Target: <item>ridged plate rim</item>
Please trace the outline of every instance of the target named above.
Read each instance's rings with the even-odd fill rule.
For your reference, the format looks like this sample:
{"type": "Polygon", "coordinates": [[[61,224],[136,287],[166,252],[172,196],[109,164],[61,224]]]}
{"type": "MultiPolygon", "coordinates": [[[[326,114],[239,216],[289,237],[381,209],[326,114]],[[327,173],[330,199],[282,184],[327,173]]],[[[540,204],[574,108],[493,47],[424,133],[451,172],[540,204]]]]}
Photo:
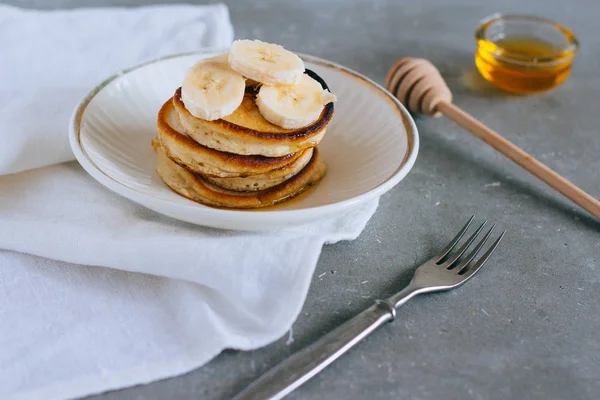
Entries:
{"type": "Polygon", "coordinates": [[[253,224],[258,224],[257,229],[264,229],[259,225],[267,225],[267,227],[284,226],[312,221],[345,212],[363,203],[381,196],[401,181],[412,168],[416,160],[419,147],[419,139],[417,127],[409,112],[395,97],[380,85],[360,73],[336,63],[314,56],[296,53],[305,61],[346,74],[360,82],[380,96],[383,96],[393,104],[405,128],[407,139],[407,150],[404,158],[391,176],[374,188],[360,195],[338,202],[319,206],[288,210],[254,210],[250,212],[243,210],[232,210],[213,208],[197,204],[175,204],[171,201],[146,195],[120,182],[102,170],[87,153],[81,142],[81,122],[86,109],[95,96],[99,94],[104,88],[117,79],[146,66],[176,58],[227,52],[227,49],[205,48],[196,51],[172,54],[138,64],[132,67],[123,69],[115,73],[94,87],[76,106],[71,117],[69,127],[69,137],[70,145],[76,159],[88,174],[100,183],[112,191],[135,202],[160,213],[170,216],[168,212],[160,209],[175,207],[196,215],[210,217],[204,224],[172,216],[171,217],[200,225],[209,226],[218,228],[227,225],[229,229],[237,229],[231,225],[232,220],[238,220],[241,227],[238,229],[253,230],[253,224]],[[228,222],[226,223],[214,223],[219,220],[228,222]]]}

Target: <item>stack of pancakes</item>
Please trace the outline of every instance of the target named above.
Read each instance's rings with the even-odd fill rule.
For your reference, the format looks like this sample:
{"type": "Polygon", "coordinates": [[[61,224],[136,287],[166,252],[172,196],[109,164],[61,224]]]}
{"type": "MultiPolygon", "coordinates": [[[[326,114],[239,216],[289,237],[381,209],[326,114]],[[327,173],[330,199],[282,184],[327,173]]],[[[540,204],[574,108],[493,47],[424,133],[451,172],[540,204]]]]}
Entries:
{"type": "MultiPolygon", "coordinates": [[[[177,89],[173,97],[164,104],[158,113],[157,126],[158,136],[152,143],[158,155],[157,173],[172,190],[189,199],[210,206],[247,209],[269,206],[286,200],[300,193],[324,177],[326,168],[320,157],[316,147],[320,142],[333,115],[333,103],[326,104],[318,119],[309,125],[298,129],[286,129],[268,122],[260,113],[256,104],[257,85],[249,85],[246,89],[241,105],[230,115],[211,121],[195,117],[186,108],[181,96],[181,88],[177,89]]],[[[311,70],[304,72],[327,89],[325,82],[311,70]]]]}

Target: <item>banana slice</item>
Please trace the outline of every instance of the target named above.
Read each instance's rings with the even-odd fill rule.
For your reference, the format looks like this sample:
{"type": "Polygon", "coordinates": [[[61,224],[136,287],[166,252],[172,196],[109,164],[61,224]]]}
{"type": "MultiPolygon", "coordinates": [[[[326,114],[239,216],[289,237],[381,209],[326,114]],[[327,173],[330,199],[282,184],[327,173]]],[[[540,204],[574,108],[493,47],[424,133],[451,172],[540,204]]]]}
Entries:
{"type": "Polygon", "coordinates": [[[238,108],[244,98],[245,86],[245,78],[228,66],[226,53],[209,59],[203,60],[191,67],[186,76],[182,85],[181,98],[188,111],[195,117],[211,121],[230,115],[238,108]]]}
{"type": "Polygon", "coordinates": [[[209,61],[214,61],[222,63],[228,64],[228,60],[229,54],[227,51],[226,53],[222,53],[212,57],[204,59],[200,62],[209,61]]]}
{"type": "Polygon", "coordinates": [[[229,63],[231,68],[248,78],[262,83],[268,85],[295,84],[299,82],[305,70],[303,61],[298,56],[278,45],[267,43],[257,40],[237,40],[233,44],[230,50],[229,57],[229,63]]]}
{"type": "Polygon", "coordinates": [[[261,86],[256,99],[256,103],[261,114],[265,119],[274,124],[287,129],[297,129],[311,124],[319,118],[324,107],[328,103],[336,101],[336,96],[327,90],[323,89],[320,83],[305,74],[303,74],[298,84],[294,85],[266,86],[261,86]]]}

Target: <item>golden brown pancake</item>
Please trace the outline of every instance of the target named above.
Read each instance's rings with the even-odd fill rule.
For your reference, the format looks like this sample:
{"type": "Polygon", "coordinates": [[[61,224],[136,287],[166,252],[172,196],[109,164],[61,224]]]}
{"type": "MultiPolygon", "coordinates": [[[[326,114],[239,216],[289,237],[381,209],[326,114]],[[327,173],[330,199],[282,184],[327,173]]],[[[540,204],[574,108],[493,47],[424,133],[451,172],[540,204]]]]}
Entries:
{"type": "Polygon", "coordinates": [[[281,157],[266,157],[258,155],[241,155],[219,151],[203,146],[187,135],[185,130],[181,124],[171,98],[161,108],[158,114],[157,123],[158,138],[167,156],[172,160],[196,173],[211,177],[221,178],[244,177],[255,175],[268,174],[262,178],[271,181],[279,179],[281,181],[303,168],[312,156],[312,149],[307,149],[293,154],[289,154],[281,157]]]}
{"type": "Polygon", "coordinates": [[[203,176],[209,181],[222,188],[235,191],[253,191],[264,190],[278,185],[289,179],[298,173],[309,163],[312,158],[313,153],[313,149],[311,148],[301,152],[301,156],[297,158],[291,163],[283,167],[263,174],[253,175],[245,177],[239,177],[219,178],[203,176]]]}
{"type": "MultiPolygon", "coordinates": [[[[262,155],[268,157],[280,157],[318,145],[322,139],[333,115],[333,104],[329,103],[324,108],[318,120],[306,127],[292,130],[279,127],[267,121],[260,113],[255,101],[256,94],[251,90],[247,90],[241,105],[229,116],[213,121],[208,121],[194,117],[186,108],[181,98],[181,88],[178,88],[173,97],[173,103],[179,115],[181,123],[186,133],[197,142],[207,147],[221,151],[243,155],[262,155]]],[[[324,81],[310,70],[306,73],[318,81],[326,88],[324,81]]]]}
{"type": "Polygon", "coordinates": [[[267,190],[251,192],[237,192],[223,189],[209,182],[200,175],[193,173],[169,159],[157,142],[152,142],[157,150],[158,159],[157,164],[157,171],[162,180],[175,192],[191,200],[210,206],[245,209],[266,207],[281,202],[299,194],[322,178],[325,174],[326,166],[319,158],[317,149],[314,150],[311,160],[300,172],[288,180],[267,190]]]}

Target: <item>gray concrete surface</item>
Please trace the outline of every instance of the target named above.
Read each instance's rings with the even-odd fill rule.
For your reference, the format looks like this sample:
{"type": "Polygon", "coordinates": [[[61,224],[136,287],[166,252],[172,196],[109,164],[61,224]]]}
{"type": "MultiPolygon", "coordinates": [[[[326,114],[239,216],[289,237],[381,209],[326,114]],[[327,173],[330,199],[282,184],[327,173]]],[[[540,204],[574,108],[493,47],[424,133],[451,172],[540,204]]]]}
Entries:
{"type": "MultiPolygon", "coordinates": [[[[380,207],[359,240],[324,247],[303,312],[293,327],[294,343],[287,345],[287,337],[254,352],[227,351],[205,366],[183,376],[88,398],[92,400],[152,399],[227,399],[294,351],[299,350],[368,305],[377,297],[387,295],[406,284],[414,267],[432,255],[471,213],[498,223],[509,232],[491,262],[477,278],[455,292],[416,298],[399,311],[397,320],[378,331],[335,364],[288,398],[298,399],[597,399],[600,395],[600,224],[464,131],[445,120],[417,118],[422,146],[415,168],[403,182],[382,198],[380,207]]],[[[600,78],[600,29],[600,3],[596,0],[511,0],[502,2],[477,0],[393,1],[274,1],[227,1],[238,38],[256,38],[277,42],[296,50],[334,60],[381,82],[389,65],[397,58],[410,55],[427,57],[438,65],[455,94],[455,102],[595,196],[600,198],[600,78]],[[547,94],[523,97],[504,95],[484,83],[473,72],[473,31],[479,19],[497,11],[545,15],[574,28],[583,43],[571,78],[561,87],[547,94]]],[[[38,8],[143,4],[141,0],[101,1],[22,0],[11,3],[38,8]]]]}

